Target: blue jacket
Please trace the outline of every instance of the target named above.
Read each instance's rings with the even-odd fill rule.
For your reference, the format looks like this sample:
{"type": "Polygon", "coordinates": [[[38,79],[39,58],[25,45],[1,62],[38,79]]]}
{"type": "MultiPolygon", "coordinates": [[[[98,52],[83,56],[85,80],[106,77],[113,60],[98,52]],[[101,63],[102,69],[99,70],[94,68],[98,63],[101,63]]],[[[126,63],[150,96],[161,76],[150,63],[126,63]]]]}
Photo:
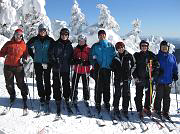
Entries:
{"type": "Polygon", "coordinates": [[[49,63],[48,54],[48,50],[50,46],[54,44],[54,40],[51,37],[47,36],[43,38],[39,38],[41,37],[38,35],[32,38],[27,42],[28,50],[29,53],[32,58],[33,58],[34,62],[39,63],[45,64],[49,63]]]}
{"type": "Polygon", "coordinates": [[[94,44],[91,49],[90,54],[90,61],[92,65],[93,63],[93,65],[97,62],[100,66],[100,68],[103,68],[110,69],[110,66],[112,62],[112,60],[116,54],[114,46],[106,40],[103,40],[99,41],[100,42],[94,44]],[[94,57],[96,58],[93,58],[94,57]]]}
{"type": "Polygon", "coordinates": [[[164,70],[163,71],[163,74],[158,77],[158,83],[165,84],[171,84],[172,82],[172,80],[173,74],[177,74],[178,72],[177,64],[176,59],[174,55],[169,53],[165,53],[161,51],[159,51],[158,55],[157,55],[159,63],[160,63],[160,69],[164,70]]]}

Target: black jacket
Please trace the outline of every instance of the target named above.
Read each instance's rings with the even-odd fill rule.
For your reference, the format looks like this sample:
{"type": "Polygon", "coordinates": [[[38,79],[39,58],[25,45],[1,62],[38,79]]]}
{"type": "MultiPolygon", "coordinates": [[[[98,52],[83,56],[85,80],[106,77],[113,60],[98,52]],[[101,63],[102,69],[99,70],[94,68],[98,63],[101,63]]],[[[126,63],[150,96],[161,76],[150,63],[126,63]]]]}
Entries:
{"type": "Polygon", "coordinates": [[[124,81],[131,79],[131,72],[133,71],[134,63],[134,58],[130,53],[125,50],[123,54],[116,53],[118,54],[113,58],[111,66],[113,73],[114,71],[114,75],[115,79],[114,77],[115,82],[119,82],[124,81]]]}
{"type": "Polygon", "coordinates": [[[152,61],[152,76],[156,77],[154,76],[158,75],[159,65],[156,55],[152,52],[150,51],[144,52],[140,51],[142,52],[138,52],[134,53],[135,61],[136,61],[135,64],[136,62],[136,67],[133,73],[133,77],[136,78],[138,78],[140,81],[149,80],[149,75],[148,64],[150,61],[151,59],[152,61]]]}
{"type": "Polygon", "coordinates": [[[49,48],[49,50],[48,54],[50,63],[54,64],[53,65],[53,71],[57,72],[61,71],[59,72],[70,72],[70,64],[72,59],[73,51],[72,43],[69,40],[65,41],[64,41],[60,39],[58,39],[54,44],[53,46],[49,48]]]}

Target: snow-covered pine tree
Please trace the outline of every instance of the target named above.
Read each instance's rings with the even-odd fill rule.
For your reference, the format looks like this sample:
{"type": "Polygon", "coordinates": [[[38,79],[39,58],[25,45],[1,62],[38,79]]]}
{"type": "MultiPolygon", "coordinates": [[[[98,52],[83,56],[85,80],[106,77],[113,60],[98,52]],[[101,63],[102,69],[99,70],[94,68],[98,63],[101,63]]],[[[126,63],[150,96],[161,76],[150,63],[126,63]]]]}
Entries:
{"type": "Polygon", "coordinates": [[[87,26],[87,22],[86,21],[85,16],[81,11],[80,7],[79,9],[79,3],[78,5],[77,0],[74,0],[74,3],[71,10],[71,16],[70,25],[72,33],[75,33],[73,34],[77,35],[82,32],[83,29],[87,26]]]}
{"type": "Polygon", "coordinates": [[[107,6],[103,4],[97,4],[97,5],[96,7],[100,9],[100,14],[98,22],[99,27],[102,28],[112,29],[117,32],[121,29],[120,28],[114,17],[110,15],[110,11],[109,11],[107,6]]]}

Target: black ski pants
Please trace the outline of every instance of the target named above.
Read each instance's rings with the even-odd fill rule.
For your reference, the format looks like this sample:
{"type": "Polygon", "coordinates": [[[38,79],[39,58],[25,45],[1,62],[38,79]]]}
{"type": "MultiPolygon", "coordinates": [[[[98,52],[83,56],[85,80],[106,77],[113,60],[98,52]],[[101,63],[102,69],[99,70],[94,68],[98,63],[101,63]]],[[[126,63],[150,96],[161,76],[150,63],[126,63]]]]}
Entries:
{"type": "Polygon", "coordinates": [[[121,86],[120,83],[121,82],[116,82],[114,83],[115,87],[114,97],[113,99],[113,103],[114,109],[119,109],[119,103],[121,95],[122,97],[122,108],[124,111],[128,111],[129,104],[130,98],[130,90],[129,86],[131,85],[128,85],[128,81],[124,81],[124,83],[123,81],[121,86]]]}
{"type": "Polygon", "coordinates": [[[103,100],[105,104],[109,104],[110,98],[110,79],[111,73],[110,69],[107,69],[103,68],[99,70],[95,84],[96,84],[95,87],[95,103],[97,104],[101,104],[101,103],[102,93],[103,95],[103,100]]]}
{"type": "Polygon", "coordinates": [[[44,100],[48,101],[50,100],[51,90],[51,81],[50,83],[51,74],[50,76],[52,66],[49,64],[47,64],[47,69],[43,69],[43,67],[41,63],[34,63],[34,66],[36,78],[37,88],[39,97],[44,101],[46,101],[44,100]]]}
{"type": "Polygon", "coordinates": [[[157,112],[161,112],[161,103],[163,99],[163,106],[162,111],[166,113],[170,112],[169,111],[170,105],[170,96],[171,88],[171,84],[157,84],[156,89],[156,95],[155,97],[154,108],[157,112]]]}
{"type": "Polygon", "coordinates": [[[71,97],[72,95],[72,100],[77,100],[78,99],[77,95],[78,97],[78,85],[80,77],[82,78],[83,90],[83,99],[85,100],[89,100],[89,91],[88,84],[89,86],[88,82],[89,84],[89,79],[86,74],[79,74],[75,72],[74,72],[72,80],[72,92],[71,97]]]}
{"type": "Polygon", "coordinates": [[[21,90],[21,94],[24,101],[28,100],[27,99],[28,91],[28,87],[24,81],[24,75],[25,77],[24,70],[23,66],[18,66],[18,67],[6,65],[4,65],[4,74],[6,86],[8,92],[10,96],[10,100],[11,99],[15,98],[15,93],[14,80],[14,76],[16,79],[17,85],[20,90],[21,90]]]}
{"type": "Polygon", "coordinates": [[[69,100],[71,92],[70,87],[70,81],[69,74],[70,76],[69,72],[59,72],[61,73],[54,71],[53,74],[53,98],[57,101],[58,101],[62,99],[61,95],[62,97],[61,82],[61,78],[62,76],[62,81],[63,93],[63,97],[66,99],[64,100],[69,100]]]}
{"type": "Polygon", "coordinates": [[[150,110],[150,105],[151,107],[150,100],[152,97],[151,95],[150,97],[150,92],[149,83],[148,86],[145,87],[143,83],[142,85],[141,81],[140,83],[137,83],[136,86],[136,94],[135,98],[134,98],[137,111],[137,112],[141,112],[143,109],[142,100],[143,102],[143,97],[144,93],[143,95],[144,88],[148,87],[147,90],[146,92],[145,90],[145,99],[144,108],[147,108],[145,109],[150,110]]]}

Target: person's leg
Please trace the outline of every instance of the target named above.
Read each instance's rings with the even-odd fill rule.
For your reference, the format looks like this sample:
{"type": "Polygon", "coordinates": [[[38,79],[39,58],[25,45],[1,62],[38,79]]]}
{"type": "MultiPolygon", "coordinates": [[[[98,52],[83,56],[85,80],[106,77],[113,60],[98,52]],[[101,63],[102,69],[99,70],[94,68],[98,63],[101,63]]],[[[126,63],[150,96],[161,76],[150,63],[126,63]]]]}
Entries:
{"type": "Polygon", "coordinates": [[[89,100],[90,95],[89,86],[88,88],[89,83],[88,85],[89,81],[89,78],[86,77],[86,74],[82,74],[81,77],[82,75],[81,79],[82,77],[83,91],[83,99],[85,100],[89,100]]]}

